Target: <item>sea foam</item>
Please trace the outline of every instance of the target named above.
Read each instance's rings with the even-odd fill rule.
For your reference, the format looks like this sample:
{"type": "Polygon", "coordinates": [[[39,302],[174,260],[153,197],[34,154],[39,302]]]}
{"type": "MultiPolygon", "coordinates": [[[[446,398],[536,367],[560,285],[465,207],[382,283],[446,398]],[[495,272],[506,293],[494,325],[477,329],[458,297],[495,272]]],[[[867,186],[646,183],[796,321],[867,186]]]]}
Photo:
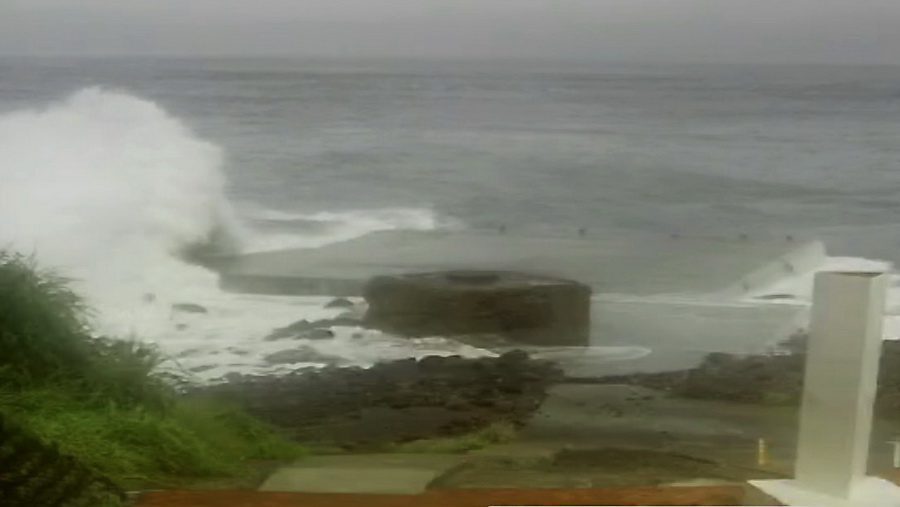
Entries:
{"type": "MultiPolygon", "coordinates": [[[[439,225],[429,210],[401,209],[308,214],[298,218],[335,222],[337,230],[311,238],[290,234],[268,236],[241,225],[225,195],[226,179],[222,171],[224,152],[214,144],[199,138],[194,132],[155,103],[121,92],[91,87],[46,107],[0,114],[0,246],[35,255],[40,264],[68,275],[93,309],[95,333],[156,342],[171,359],[169,366],[206,381],[230,372],[269,373],[293,368],[298,365],[268,365],[263,356],[292,345],[262,340],[273,329],[303,319],[333,318],[338,311],[323,308],[327,297],[270,297],[224,293],[217,288],[217,275],[185,260],[185,253],[198,246],[254,250],[286,244],[311,246],[389,228],[429,229],[439,225]],[[180,302],[200,305],[206,312],[189,315],[172,307],[180,302]]],[[[367,366],[380,359],[437,354],[481,355],[481,351],[440,339],[412,341],[398,340],[373,331],[339,329],[333,341],[309,344],[325,355],[339,356],[344,364],[367,366]]],[[[270,218],[290,217],[290,212],[272,212],[270,218]]]]}

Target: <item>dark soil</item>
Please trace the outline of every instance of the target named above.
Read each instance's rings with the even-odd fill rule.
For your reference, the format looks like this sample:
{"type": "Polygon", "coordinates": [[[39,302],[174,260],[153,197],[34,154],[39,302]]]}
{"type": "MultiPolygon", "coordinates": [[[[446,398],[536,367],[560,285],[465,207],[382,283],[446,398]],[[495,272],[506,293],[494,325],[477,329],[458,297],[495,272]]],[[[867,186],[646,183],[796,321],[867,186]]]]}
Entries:
{"type": "Polygon", "coordinates": [[[543,402],[547,386],[561,378],[560,372],[550,363],[530,359],[525,352],[514,351],[497,358],[466,359],[457,356],[447,357],[430,356],[420,360],[411,359],[378,364],[369,369],[351,368],[327,368],[318,371],[297,373],[281,377],[240,377],[221,385],[195,389],[188,396],[215,396],[237,402],[252,414],[286,430],[300,441],[357,450],[420,439],[453,436],[470,432],[501,421],[522,425],[543,402]]]}
{"type": "Polygon", "coordinates": [[[298,493],[283,493],[248,491],[167,491],[151,492],[143,495],[137,503],[138,507],[280,507],[478,507],[493,505],[664,505],[674,506],[695,505],[719,506],[730,505],[744,505],[745,492],[740,485],[732,486],[698,487],[654,487],[587,489],[489,489],[431,490],[419,495],[298,493]]]}

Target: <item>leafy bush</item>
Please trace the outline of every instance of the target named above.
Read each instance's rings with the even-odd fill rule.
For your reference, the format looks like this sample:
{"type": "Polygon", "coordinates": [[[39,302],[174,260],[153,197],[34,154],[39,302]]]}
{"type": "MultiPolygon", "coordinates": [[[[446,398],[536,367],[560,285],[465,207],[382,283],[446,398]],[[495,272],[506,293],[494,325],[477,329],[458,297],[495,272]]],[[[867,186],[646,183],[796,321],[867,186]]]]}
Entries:
{"type": "Polygon", "coordinates": [[[172,397],[171,390],[151,373],[164,358],[154,347],[136,342],[91,337],[88,325],[89,311],[82,298],[69,288],[70,280],[51,271],[39,269],[32,257],[0,251],[0,383],[24,388],[62,383],[82,385],[81,394],[106,402],[111,400],[124,405],[142,404],[163,408],[172,397]]]}
{"type": "Polygon", "coordinates": [[[0,251],[0,417],[16,422],[43,442],[90,469],[112,478],[119,485],[166,481],[175,477],[188,478],[237,475],[248,459],[289,459],[303,454],[303,449],[281,437],[274,430],[233,407],[192,399],[190,404],[178,400],[173,390],[152,372],[164,358],[156,348],[137,342],[92,337],[88,325],[89,311],[83,300],[69,288],[69,280],[52,272],[39,269],[31,257],[0,251]]]}
{"type": "Polygon", "coordinates": [[[134,341],[128,341],[100,338],[91,341],[90,370],[84,373],[84,381],[93,398],[102,402],[109,400],[128,406],[139,405],[157,409],[164,409],[173,402],[174,393],[171,387],[154,374],[154,369],[166,359],[156,347],[134,341]]]}
{"type": "Polygon", "coordinates": [[[0,370],[5,381],[25,384],[59,378],[74,372],[88,372],[90,354],[89,343],[86,339],[88,310],[84,302],[69,286],[69,280],[52,272],[38,269],[32,257],[0,251],[0,370]]]}

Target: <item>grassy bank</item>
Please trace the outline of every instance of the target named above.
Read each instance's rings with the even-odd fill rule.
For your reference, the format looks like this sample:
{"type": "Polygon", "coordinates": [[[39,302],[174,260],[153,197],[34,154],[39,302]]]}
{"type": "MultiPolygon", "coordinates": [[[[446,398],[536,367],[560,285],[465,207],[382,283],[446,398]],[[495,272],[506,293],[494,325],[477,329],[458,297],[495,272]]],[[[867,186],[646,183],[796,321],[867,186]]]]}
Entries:
{"type": "Polygon", "coordinates": [[[250,463],[257,460],[276,460],[296,458],[305,452],[301,447],[285,440],[271,429],[235,408],[212,403],[174,403],[164,411],[140,405],[120,406],[113,403],[103,404],[81,398],[78,392],[62,386],[46,386],[35,390],[0,393],[0,410],[45,442],[56,444],[61,453],[75,457],[91,468],[107,476],[125,489],[140,487],[183,485],[197,479],[215,477],[231,477],[243,474],[250,463]]]}
{"type": "MultiPolygon", "coordinates": [[[[152,372],[163,358],[154,348],[136,342],[92,337],[89,330],[89,309],[64,278],[38,268],[32,259],[0,251],[0,415],[43,442],[49,449],[58,448],[60,455],[72,457],[92,471],[107,476],[122,488],[179,484],[199,478],[241,476],[252,461],[290,459],[303,454],[305,450],[281,437],[276,431],[231,406],[199,400],[183,401],[152,372]]],[[[0,472],[0,489],[14,487],[3,482],[4,475],[0,472]]]]}

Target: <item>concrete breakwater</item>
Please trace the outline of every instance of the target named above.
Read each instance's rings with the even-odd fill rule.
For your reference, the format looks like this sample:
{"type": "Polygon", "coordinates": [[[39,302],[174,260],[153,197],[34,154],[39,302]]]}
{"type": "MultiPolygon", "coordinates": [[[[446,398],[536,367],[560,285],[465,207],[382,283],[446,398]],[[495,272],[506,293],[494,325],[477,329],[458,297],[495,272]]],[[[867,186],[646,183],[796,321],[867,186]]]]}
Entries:
{"type": "Polygon", "coordinates": [[[488,231],[390,231],[377,233],[315,249],[281,250],[214,259],[225,290],[267,294],[361,296],[368,281],[377,276],[461,270],[486,270],[509,271],[573,280],[592,289],[589,345],[639,345],[660,352],[624,366],[645,372],[688,367],[709,352],[755,353],[795,332],[807,305],[802,300],[753,298],[765,294],[766,287],[785,277],[815,271],[825,259],[824,245],[816,241],[802,241],[796,238],[694,237],[630,233],[555,237],[488,231]],[[683,358],[672,365],[662,356],[683,358]]]}
{"type": "Polygon", "coordinates": [[[479,231],[384,231],[318,248],[280,250],[217,258],[209,260],[220,273],[222,288],[239,292],[304,295],[361,296],[366,282],[375,276],[453,270],[481,270],[514,271],[575,280],[591,287],[595,293],[645,295],[681,293],[711,293],[733,287],[750,273],[748,290],[768,283],[773,276],[782,276],[777,270],[759,271],[767,265],[788,262],[799,272],[825,257],[822,243],[775,238],[751,240],[738,237],[731,238],[675,237],[637,233],[622,233],[585,237],[553,237],[479,231]]]}
{"type": "Polygon", "coordinates": [[[590,288],[575,281],[508,272],[484,271],[446,271],[433,273],[377,276],[366,285],[365,296],[368,306],[366,324],[390,333],[405,336],[451,336],[496,333],[518,344],[589,346],[590,318],[590,288]]]}

